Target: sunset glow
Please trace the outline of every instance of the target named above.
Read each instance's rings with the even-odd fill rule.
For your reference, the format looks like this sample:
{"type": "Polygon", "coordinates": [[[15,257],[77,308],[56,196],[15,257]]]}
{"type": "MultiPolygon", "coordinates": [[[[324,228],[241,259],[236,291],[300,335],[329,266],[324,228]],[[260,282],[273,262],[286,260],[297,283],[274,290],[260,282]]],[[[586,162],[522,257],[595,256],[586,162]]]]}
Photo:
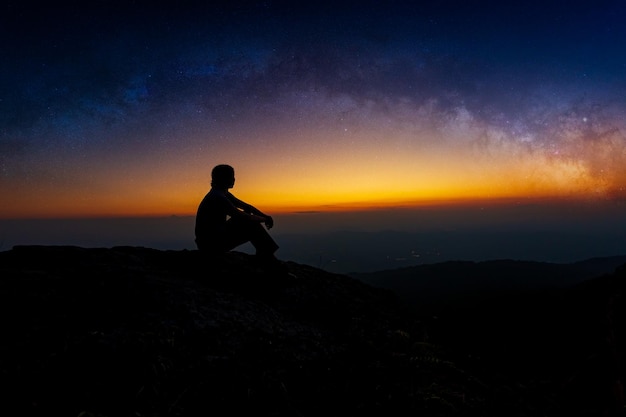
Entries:
{"type": "Polygon", "coordinates": [[[43,23],[35,19],[7,23],[12,35],[3,37],[6,64],[2,81],[0,147],[0,218],[194,215],[198,203],[210,187],[210,169],[221,162],[236,169],[235,195],[271,212],[339,210],[510,199],[623,199],[626,194],[626,114],[623,28],[610,9],[543,7],[539,23],[514,18],[520,14],[534,16],[532,10],[491,6],[475,16],[472,8],[445,10],[435,7],[416,10],[408,3],[392,8],[292,8],[284,10],[270,2],[251,10],[202,8],[170,13],[129,8],[124,19],[98,20],[98,10],[81,10],[81,24],[69,25],[61,9],[43,23]],[[477,26],[471,16],[485,20],[477,26]]]}
{"type": "Polygon", "coordinates": [[[624,137],[617,135],[594,140],[584,137],[562,139],[546,150],[543,140],[536,143],[505,137],[500,131],[488,136],[470,129],[440,139],[441,143],[432,144],[432,137],[446,133],[432,132],[428,135],[410,137],[408,133],[378,131],[378,136],[363,132],[344,137],[317,136],[312,132],[309,138],[289,147],[289,137],[279,140],[285,146],[262,149],[237,143],[204,150],[199,146],[167,154],[167,159],[150,154],[125,163],[112,159],[98,163],[95,154],[84,166],[81,161],[67,162],[67,167],[57,174],[63,155],[54,156],[55,161],[42,160],[36,165],[42,173],[13,179],[3,201],[1,217],[45,217],[155,215],[191,215],[210,186],[210,170],[214,164],[229,163],[235,167],[237,180],[233,192],[241,198],[276,212],[295,210],[330,210],[401,205],[418,205],[436,201],[463,201],[514,198],[530,199],[539,198],[609,199],[621,194],[625,182],[622,164],[626,159],[624,137]]]}

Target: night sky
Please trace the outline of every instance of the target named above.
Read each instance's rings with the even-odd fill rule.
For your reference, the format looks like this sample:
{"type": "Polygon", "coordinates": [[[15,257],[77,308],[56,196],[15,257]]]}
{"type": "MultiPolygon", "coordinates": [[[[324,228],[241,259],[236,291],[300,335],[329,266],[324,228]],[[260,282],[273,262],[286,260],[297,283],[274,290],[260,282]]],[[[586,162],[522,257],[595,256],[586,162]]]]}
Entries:
{"type": "Polygon", "coordinates": [[[626,194],[626,4],[622,1],[545,1],[539,2],[402,2],[398,1],[320,2],[172,2],[168,5],[128,1],[121,6],[108,1],[72,7],[3,2],[0,15],[0,218],[166,215],[192,215],[209,187],[211,167],[228,162],[236,169],[235,195],[266,211],[319,210],[424,204],[438,202],[550,199],[590,199],[620,202],[626,194]]]}

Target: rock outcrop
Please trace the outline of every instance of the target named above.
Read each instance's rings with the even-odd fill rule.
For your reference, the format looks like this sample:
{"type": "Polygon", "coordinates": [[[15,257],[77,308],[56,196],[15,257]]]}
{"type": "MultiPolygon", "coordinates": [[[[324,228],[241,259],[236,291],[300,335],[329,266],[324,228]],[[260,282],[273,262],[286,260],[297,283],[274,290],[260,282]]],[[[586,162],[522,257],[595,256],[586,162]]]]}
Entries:
{"type": "MultiPolygon", "coordinates": [[[[3,408],[14,415],[117,416],[218,416],[243,415],[266,416],[393,416],[414,415],[441,416],[564,415],[566,408],[554,388],[563,382],[568,370],[536,376],[536,380],[504,372],[508,368],[477,354],[476,346],[494,347],[499,329],[485,327],[457,338],[445,337],[447,327],[460,333],[449,321],[412,315],[392,292],[367,285],[355,279],[291,262],[283,262],[289,274],[256,264],[253,256],[234,251],[209,261],[196,251],[163,251],[140,247],[88,248],[65,246],[19,246],[0,254],[0,295],[2,339],[0,346],[0,372],[3,382],[3,408]],[[468,350],[462,342],[476,336],[485,339],[468,350]],[[553,380],[539,380],[548,374],[553,380]]],[[[522,353],[511,340],[502,349],[515,349],[496,358],[515,361],[522,353]]],[[[607,411],[604,401],[589,409],[607,411]]]]}

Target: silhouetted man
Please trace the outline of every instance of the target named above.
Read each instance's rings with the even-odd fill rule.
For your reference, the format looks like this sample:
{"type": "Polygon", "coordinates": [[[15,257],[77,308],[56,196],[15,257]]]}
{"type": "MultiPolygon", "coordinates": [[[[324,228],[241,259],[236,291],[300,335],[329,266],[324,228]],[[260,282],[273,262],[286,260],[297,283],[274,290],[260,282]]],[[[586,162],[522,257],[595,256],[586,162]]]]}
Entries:
{"type": "Polygon", "coordinates": [[[212,177],[211,188],[201,202],[197,211],[195,227],[195,242],[200,251],[215,254],[229,251],[240,245],[249,241],[255,247],[257,258],[264,262],[279,263],[273,254],[279,247],[266,230],[273,227],[273,219],[253,206],[240,200],[227,190],[234,187],[235,179],[234,170],[231,166],[222,164],[214,167],[211,173],[212,177]]]}

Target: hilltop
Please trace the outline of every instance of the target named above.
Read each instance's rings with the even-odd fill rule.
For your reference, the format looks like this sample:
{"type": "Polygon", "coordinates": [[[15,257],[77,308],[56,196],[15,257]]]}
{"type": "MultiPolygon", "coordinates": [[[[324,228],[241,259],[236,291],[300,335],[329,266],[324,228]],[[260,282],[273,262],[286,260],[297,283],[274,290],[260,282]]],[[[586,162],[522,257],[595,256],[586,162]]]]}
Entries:
{"type": "Polygon", "coordinates": [[[410,310],[392,291],[371,286],[357,279],[292,262],[283,263],[291,275],[263,269],[251,255],[232,251],[209,266],[197,251],[164,251],[141,247],[88,248],[68,246],[19,246],[0,254],[1,349],[4,407],[21,415],[118,416],[186,416],[209,415],[305,416],[333,415],[386,416],[420,415],[433,416],[547,416],[618,415],[620,387],[623,380],[624,310],[623,294],[626,272],[623,268],[557,292],[520,296],[510,303],[504,298],[442,317],[421,316],[410,310]]]}
{"type": "Polygon", "coordinates": [[[442,310],[455,309],[467,304],[478,304],[497,297],[516,296],[522,293],[528,295],[570,288],[583,282],[614,271],[617,267],[626,264],[626,256],[612,256],[592,258],[570,263],[560,263],[505,259],[500,259],[485,261],[449,261],[362,273],[352,273],[348,275],[372,286],[391,290],[395,293],[413,309],[440,315],[442,310]]]}

